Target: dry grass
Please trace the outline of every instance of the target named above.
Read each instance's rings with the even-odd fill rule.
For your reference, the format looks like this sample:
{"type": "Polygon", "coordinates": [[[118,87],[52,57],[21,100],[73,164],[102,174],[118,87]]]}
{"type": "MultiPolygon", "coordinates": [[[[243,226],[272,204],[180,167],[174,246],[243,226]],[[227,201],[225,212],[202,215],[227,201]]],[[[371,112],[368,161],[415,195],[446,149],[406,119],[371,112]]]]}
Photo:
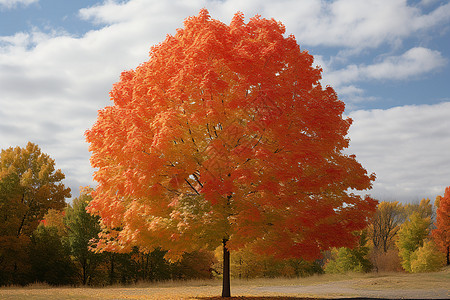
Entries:
{"type": "MultiPolygon", "coordinates": [[[[311,299],[318,297],[355,296],[355,294],[349,294],[345,290],[358,291],[375,290],[392,292],[396,290],[404,291],[409,289],[415,291],[419,289],[426,291],[446,288],[450,279],[450,268],[446,268],[444,271],[435,273],[409,274],[397,273],[375,274],[377,273],[363,274],[329,275],[318,276],[296,279],[272,279],[232,280],[232,294],[241,296],[231,299],[250,299],[254,300],[283,299],[305,299],[304,297],[311,299]],[[292,292],[301,287],[307,287],[312,291],[319,292],[292,292]],[[330,292],[325,292],[327,288],[330,292]]],[[[211,300],[220,299],[221,287],[221,280],[208,280],[206,281],[183,281],[156,283],[141,283],[130,286],[118,286],[99,288],[65,287],[49,287],[48,285],[38,284],[23,288],[19,287],[10,287],[0,288],[0,299],[24,299],[28,300],[71,299],[196,299],[211,300]]]]}
{"type": "Polygon", "coordinates": [[[450,267],[446,267],[442,272],[408,274],[404,273],[388,273],[377,276],[360,279],[354,285],[359,288],[367,288],[388,289],[396,288],[397,289],[437,289],[449,286],[450,280],[450,267]]]}

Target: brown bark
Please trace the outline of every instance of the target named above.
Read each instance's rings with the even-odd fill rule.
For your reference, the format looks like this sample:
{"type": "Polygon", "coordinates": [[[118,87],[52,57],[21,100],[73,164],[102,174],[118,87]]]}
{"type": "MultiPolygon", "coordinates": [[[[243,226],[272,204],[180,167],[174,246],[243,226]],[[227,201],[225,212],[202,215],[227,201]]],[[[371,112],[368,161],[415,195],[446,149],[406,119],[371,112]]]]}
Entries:
{"type": "Polygon", "coordinates": [[[223,239],[223,280],[222,293],[222,297],[231,297],[230,284],[230,253],[228,249],[227,248],[226,244],[228,240],[227,239],[223,239]]]}

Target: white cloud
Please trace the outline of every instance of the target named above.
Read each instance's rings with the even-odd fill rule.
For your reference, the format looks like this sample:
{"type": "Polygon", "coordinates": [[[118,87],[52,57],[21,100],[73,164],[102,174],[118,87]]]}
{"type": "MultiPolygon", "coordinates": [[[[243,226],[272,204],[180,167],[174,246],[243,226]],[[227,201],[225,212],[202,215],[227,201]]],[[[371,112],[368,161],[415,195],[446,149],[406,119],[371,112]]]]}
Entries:
{"type": "Polygon", "coordinates": [[[21,5],[27,6],[33,3],[36,3],[40,0],[0,0],[0,8],[5,8],[9,9],[14,8],[18,5],[20,4],[21,5]]]}
{"type": "Polygon", "coordinates": [[[329,72],[326,76],[326,81],[334,85],[339,86],[351,82],[374,80],[404,80],[413,78],[417,78],[421,75],[434,71],[446,65],[448,61],[440,52],[421,47],[415,47],[398,56],[390,56],[385,58],[380,62],[369,65],[362,64],[358,65],[352,64],[347,66],[343,69],[329,72]]]}
{"type": "Polygon", "coordinates": [[[80,14],[84,19],[91,20],[98,24],[113,24],[137,22],[138,19],[146,18],[153,19],[151,24],[160,23],[165,24],[196,13],[203,7],[209,9],[212,16],[227,23],[238,10],[244,12],[247,18],[259,14],[267,18],[274,18],[284,23],[289,33],[294,33],[301,46],[305,44],[313,46],[336,46],[357,49],[376,48],[385,43],[397,44],[406,38],[428,29],[450,22],[450,3],[440,6],[428,13],[422,12],[419,7],[411,5],[405,0],[338,0],[334,1],[306,0],[301,1],[291,0],[250,0],[246,1],[238,0],[216,1],[199,0],[187,1],[158,1],[133,0],[128,2],[120,3],[109,1],[103,4],[81,10],[80,14]]]}
{"type": "Polygon", "coordinates": [[[370,173],[375,171],[377,179],[371,192],[373,196],[381,200],[390,200],[413,201],[428,198],[432,199],[443,192],[446,186],[450,186],[450,151],[450,101],[434,105],[406,106],[383,110],[355,111],[349,115],[354,121],[349,133],[351,139],[349,153],[357,153],[357,158],[370,173]]]}
{"type": "Polygon", "coordinates": [[[362,72],[368,79],[394,79],[398,80],[405,79],[433,71],[443,66],[447,63],[447,59],[444,58],[439,51],[435,51],[421,47],[417,47],[409,50],[400,56],[389,57],[382,62],[378,64],[371,65],[362,70],[362,72]]]}
{"type": "Polygon", "coordinates": [[[448,64],[448,59],[442,56],[441,52],[421,47],[415,47],[398,56],[389,56],[380,61],[370,65],[362,64],[359,65],[353,64],[348,65],[344,68],[336,70],[327,67],[327,72],[324,73],[323,83],[333,86],[339,95],[343,96],[352,103],[356,103],[364,101],[372,101],[376,98],[366,96],[364,90],[356,86],[355,83],[359,82],[391,80],[400,80],[402,81],[414,79],[418,79],[427,74],[440,70],[448,64]]]}
{"type": "Polygon", "coordinates": [[[338,95],[340,99],[346,103],[346,111],[353,111],[357,107],[358,103],[365,102],[373,102],[377,100],[377,97],[367,95],[364,90],[354,85],[348,85],[344,86],[338,86],[334,88],[338,95]]]}
{"type": "MultiPolygon", "coordinates": [[[[282,1],[278,2],[280,7],[291,12],[283,19],[290,29],[294,28],[297,39],[302,43],[315,46],[337,46],[357,49],[376,48],[385,43],[398,44],[403,39],[414,35],[422,31],[446,22],[450,21],[450,3],[441,6],[427,14],[423,13],[419,8],[409,5],[407,1],[399,0],[370,0],[366,1],[354,0],[338,0],[336,1],[303,1],[295,6],[291,5],[292,1],[286,3],[282,1]]],[[[271,10],[264,11],[269,14],[271,10]]]]}

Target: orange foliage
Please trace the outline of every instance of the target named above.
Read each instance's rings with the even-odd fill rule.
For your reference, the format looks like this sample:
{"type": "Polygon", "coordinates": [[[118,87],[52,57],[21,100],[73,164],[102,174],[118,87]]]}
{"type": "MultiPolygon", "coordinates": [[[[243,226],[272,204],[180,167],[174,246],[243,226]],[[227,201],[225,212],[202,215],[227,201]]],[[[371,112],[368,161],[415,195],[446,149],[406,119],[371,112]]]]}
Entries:
{"type": "Polygon", "coordinates": [[[362,190],[370,188],[375,175],[369,175],[353,156],[341,153],[350,143],[346,136],[352,120],[343,118],[344,106],[331,87],[321,88],[321,68],[312,66],[314,58],[306,51],[302,51],[293,36],[284,37],[285,29],[281,23],[256,16],[245,24],[243,14],[237,12],[229,26],[211,18],[204,9],[197,16],[188,18],[174,36],[167,36],[165,41],[151,48],[150,59],[134,69],[123,73],[110,94],[114,105],[99,111],[97,122],[85,133],[92,153],[91,161],[98,186],[88,209],[91,213],[99,215],[104,228],[99,244],[100,248],[118,251],[128,251],[134,246],[145,247],[148,251],[157,247],[169,250],[169,256],[177,260],[183,252],[205,248],[214,249],[226,238],[229,249],[237,249],[251,243],[258,250],[284,258],[291,257],[316,258],[323,249],[352,245],[356,238],[350,233],[367,226],[367,216],[373,213],[377,201],[350,193],[350,189],[362,190]]]}
{"type": "Polygon", "coordinates": [[[436,229],[432,231],[432,234],[436,243],[442,250],[446,255],[447,265],[450,265],[450,260],[449,256],[450,248],[450,186],[445,189],[445,193],[443,197],[438,197],[436,203],[438,207],[436,213],[436,229]]]}

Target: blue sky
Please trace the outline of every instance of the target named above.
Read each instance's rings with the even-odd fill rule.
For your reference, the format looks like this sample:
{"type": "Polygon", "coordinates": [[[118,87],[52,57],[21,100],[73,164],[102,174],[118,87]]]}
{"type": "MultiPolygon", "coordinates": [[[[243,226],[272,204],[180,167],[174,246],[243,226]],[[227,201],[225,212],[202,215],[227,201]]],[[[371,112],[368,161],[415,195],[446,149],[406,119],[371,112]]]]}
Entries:
{"type": "Polygon", "coordinates": [[[66,175],[65,183],[71,187],[74,195],[78,195],[78,187],[93,184],[88,152],[83,133],[95,122],[97,110],[109,104],[108,92],[123,70],[134,68],[147,59],[150,46],[162,41],[167,34],[173,34],[186,17],[197,14],[202,7],[207,8],[212,16],[228,24],[235,12],[242,11],[247,18],[259,14],[267,18],[273,18],[285,24],[288,34],[294,34],[301,47],[315,56],[315,63],[323,68],[323,84],[331,85],[346,104],[346,114],[355,120],[349,134],[351,145],[347,152],[354,153],[366,169],[378,175],[371,194],[381,200],[417,201],[424,197],[433,199],[450,185],[450,4],[448,0],[366,0],[339,0],[331,1],[309,0],[248,0],[224,0],[220,1],[198,0],[173,1],[147,0],[114,1],[0,0],[0,148],[25,145],[29,141],[39,144],[43,151],[49,154],[66,175]]]}

